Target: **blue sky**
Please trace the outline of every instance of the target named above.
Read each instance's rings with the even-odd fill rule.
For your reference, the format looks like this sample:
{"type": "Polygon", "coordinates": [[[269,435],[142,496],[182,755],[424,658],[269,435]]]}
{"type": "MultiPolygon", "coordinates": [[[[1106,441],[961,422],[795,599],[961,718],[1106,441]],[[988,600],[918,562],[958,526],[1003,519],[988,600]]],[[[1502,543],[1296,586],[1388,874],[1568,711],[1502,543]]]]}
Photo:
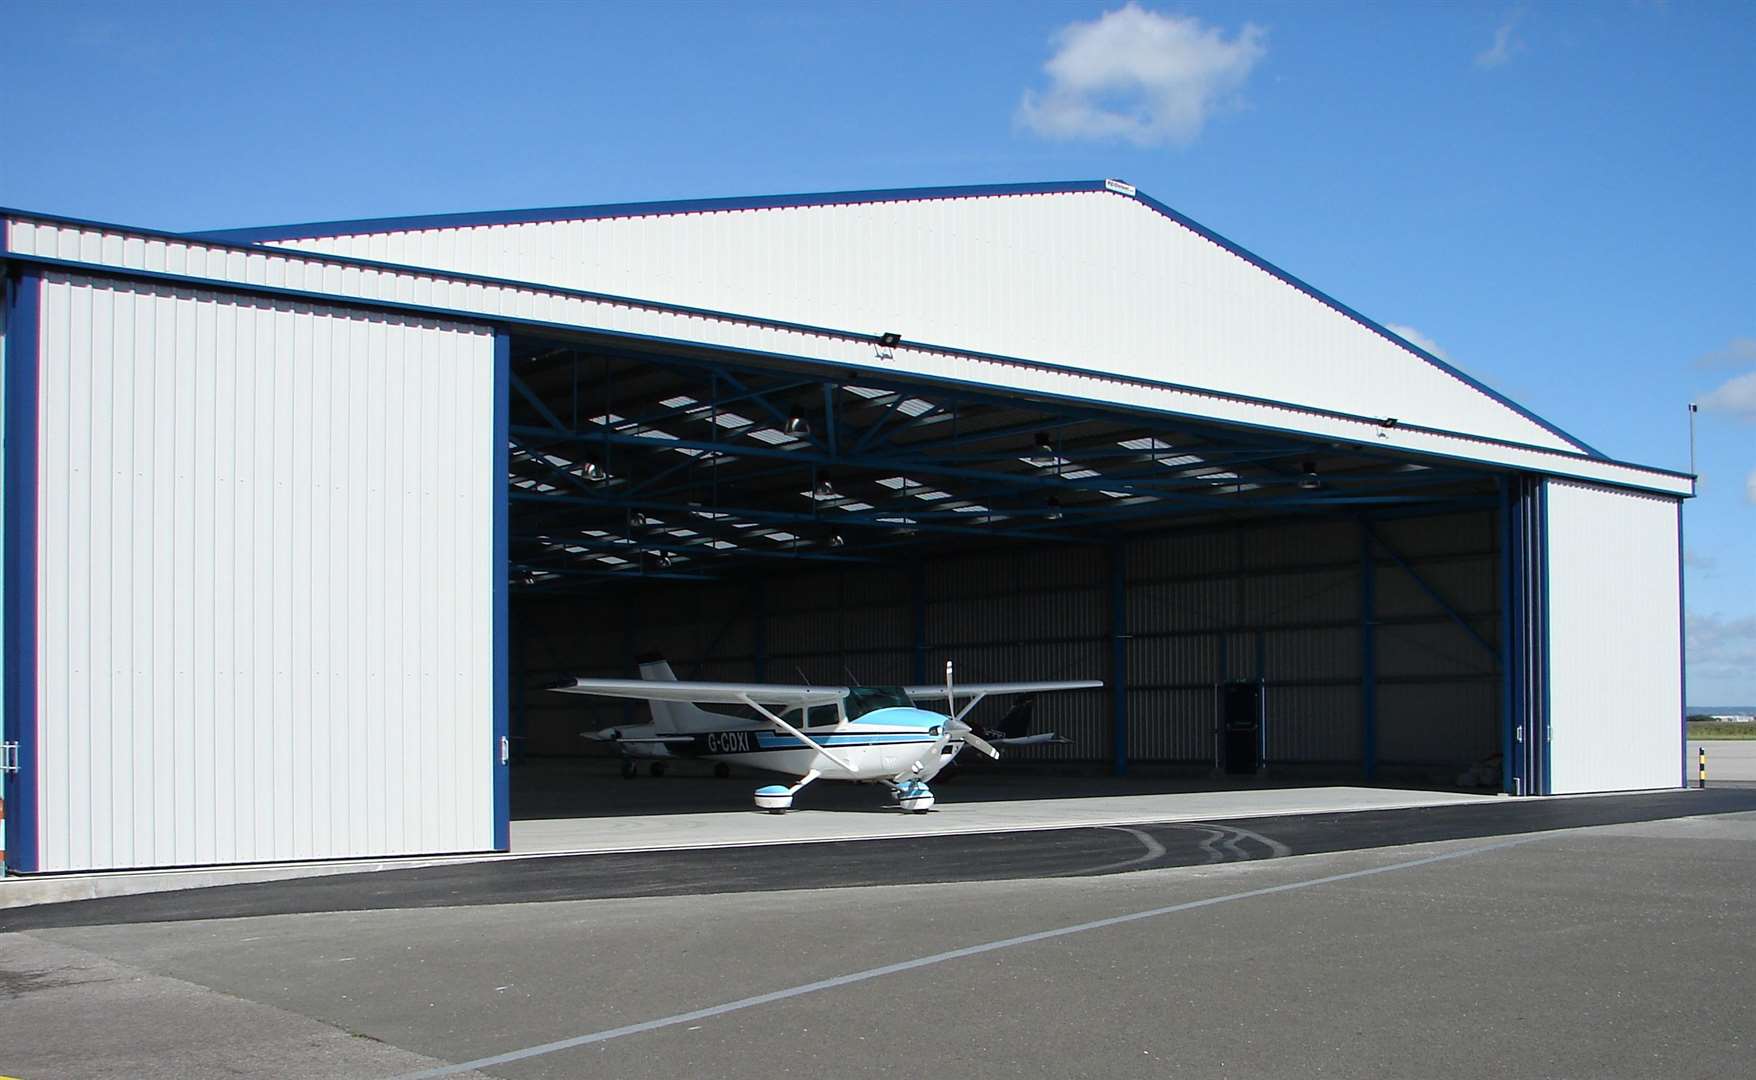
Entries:
{"type": "Polygon", "coordinates": [[[1112,3],[625,5],[121,5],[0,1],[7,28],[7,137],[0,145],[0,203],[174,230],[436,211],[855,188],[1119,176],[1381,321],[1412,329],[1459,365],[1614,457],[1676,468],[1689,466],[1686,403],[1697,399],[1701,496],[1686,509],[1692,702],[1756,704],[1756,128],[1756,6],[1676,0],[1377,6],[1310,3],[1112,3]]]}

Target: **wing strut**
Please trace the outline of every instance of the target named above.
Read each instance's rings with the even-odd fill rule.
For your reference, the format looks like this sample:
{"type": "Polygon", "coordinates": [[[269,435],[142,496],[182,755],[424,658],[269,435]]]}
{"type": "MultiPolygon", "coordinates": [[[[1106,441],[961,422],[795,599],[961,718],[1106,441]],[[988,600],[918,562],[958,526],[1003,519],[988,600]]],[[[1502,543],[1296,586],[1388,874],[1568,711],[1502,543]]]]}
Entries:
{"type": "Polygon", "coordinates": [[[740,695],[744,704],[748,705],[787,733],[803,742],[841,769],[851,775],[855,772],[851,765],[790,724],[761,704],[752,699],[747,695],[740,695]]]}

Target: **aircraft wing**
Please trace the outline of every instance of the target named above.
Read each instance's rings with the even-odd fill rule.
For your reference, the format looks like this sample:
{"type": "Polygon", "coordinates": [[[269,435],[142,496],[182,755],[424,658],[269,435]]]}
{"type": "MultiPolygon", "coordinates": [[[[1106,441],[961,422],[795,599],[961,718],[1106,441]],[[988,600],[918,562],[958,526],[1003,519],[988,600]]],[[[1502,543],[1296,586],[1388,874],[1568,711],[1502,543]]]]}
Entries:
{"type": "Polygon", "coordinates": [[[669,681],[630,679],[577,678],[571,682],[549,687],[554,691],[609,697],[694,703],[737,704],[752,702],[763,705],[790,707],[832,704],[848,696],[848,687],[807,687],[771,684],[669,681]]]}
{"type": "MultiPolygon", "coordinates": [[[[967,683],[954,685],[952,691],[958,698],[1065,690],[1099,688],[1105,684],[1098,680],[1076,680],[1072,681],[1045,681],[1002,683],[967,683]]],[[[912,699],[943,699],[947,696],[945,685],[907,686],[902,689],[912,699]]]]}

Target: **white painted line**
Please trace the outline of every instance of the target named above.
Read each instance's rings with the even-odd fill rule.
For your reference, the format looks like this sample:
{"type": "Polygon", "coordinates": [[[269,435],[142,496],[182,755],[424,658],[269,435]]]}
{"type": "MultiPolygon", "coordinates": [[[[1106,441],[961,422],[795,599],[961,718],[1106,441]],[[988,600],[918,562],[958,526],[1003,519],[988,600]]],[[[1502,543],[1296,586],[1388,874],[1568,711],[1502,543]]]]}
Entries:
{"type": "Polygon", "coordinates": [[[1007,938],[850,973],[666,1017],[585,1034],[424,1071],[400,1075],[394,1080],[427,1080],[516,1062],[627,1036],[690,1023],[809,994],[1009,948],[1231,902],[1294,891],[1460,859],[1534,842],[1542,836],[1526,837],[1364,869],[1170,905],[1007,938]]]}

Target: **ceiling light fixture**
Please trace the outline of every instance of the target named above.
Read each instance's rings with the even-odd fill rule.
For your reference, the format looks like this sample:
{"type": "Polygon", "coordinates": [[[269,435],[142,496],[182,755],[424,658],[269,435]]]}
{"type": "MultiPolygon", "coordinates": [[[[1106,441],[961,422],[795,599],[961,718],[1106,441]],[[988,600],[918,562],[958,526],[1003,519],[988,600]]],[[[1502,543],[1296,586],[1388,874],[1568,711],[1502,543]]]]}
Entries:
{"type": "Polygon", "coordinates": [[[1322,481],[1318,475],[1316,462],[1307,460],[1302,463],[1302,475],[1298,482],[1298,487],[1303,490],[1316,490],[1322,486],[1322,481]]]}
{"type": "Polygon", "coordinates": [[[1052,438],[1048,432],[1038,432],[1035,437],[1033,454],[1027,459],[1029,464],[1039,467],[1049,467],[1057,464],[1057,456],[1054,452],[1052,438]]]}
{"type": "Polygon", "coordinates": [[[833,483],[829,474],[825,473],[820,475],[813,489],[813,495],[819,499],[826,499],[835,498],[836,492],[833,483]]]}
{"type": "Polygon", "coordinates": [[[1046,519],[1050,521],[1057,521],[1063,518],[1063,509],[1062,504],[1057,497],[1050,496],[1047,501],[1046,519]]]}

